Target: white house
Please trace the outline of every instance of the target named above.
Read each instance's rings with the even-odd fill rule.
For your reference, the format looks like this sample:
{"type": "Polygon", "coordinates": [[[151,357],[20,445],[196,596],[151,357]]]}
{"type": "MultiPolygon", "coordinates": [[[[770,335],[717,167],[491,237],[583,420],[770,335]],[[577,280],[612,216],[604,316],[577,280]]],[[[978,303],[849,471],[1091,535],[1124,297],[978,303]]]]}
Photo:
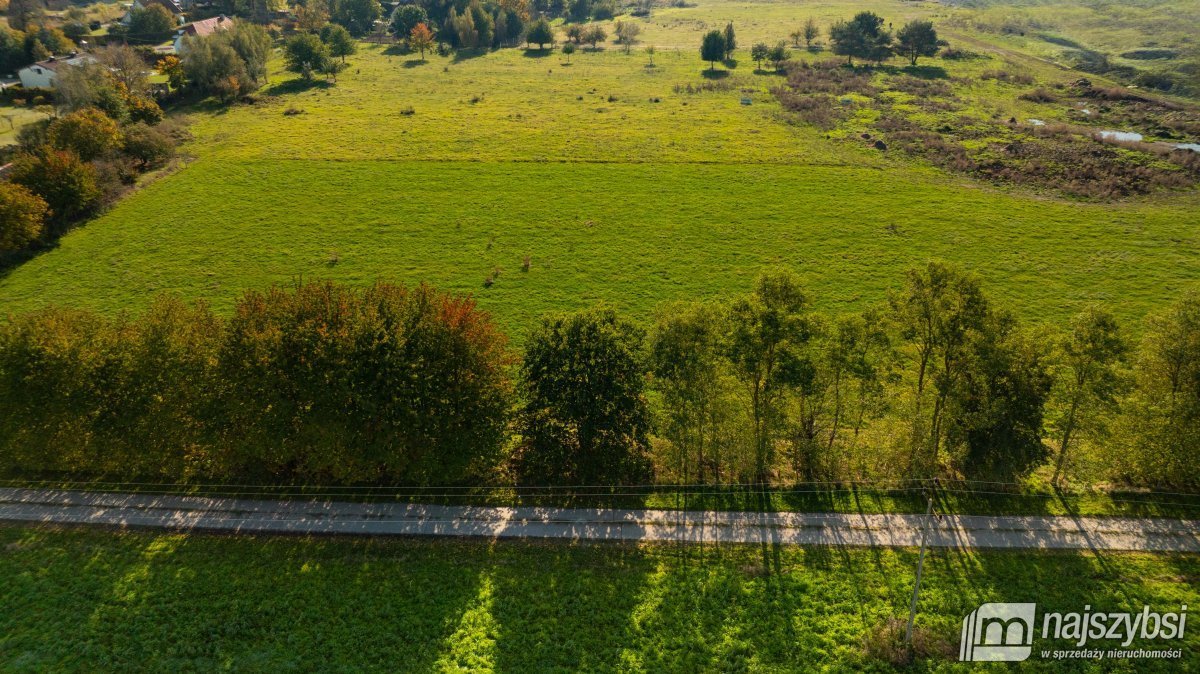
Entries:
{"type": "Polygon", "coordinates": [[[233,19],[223,15],[191,23],[178,30],[174,42],[174,50],[176,54],[181,54],[184,50],[184,38],[190,36],[197,36],[202,37],[226,30],[233,25],[233,19]]]}
{"type": "Polygon", "coordinates": [[[65,57],[52,57],[47,60],[34,63],[19,70],[17,74],[24,89],[36,88],[53,89],[56,85],[57,74],[62,68],[71,67],[76,67],[95,62],[95,58],[87,54],[77,55],[73,54],[65,57]]]}

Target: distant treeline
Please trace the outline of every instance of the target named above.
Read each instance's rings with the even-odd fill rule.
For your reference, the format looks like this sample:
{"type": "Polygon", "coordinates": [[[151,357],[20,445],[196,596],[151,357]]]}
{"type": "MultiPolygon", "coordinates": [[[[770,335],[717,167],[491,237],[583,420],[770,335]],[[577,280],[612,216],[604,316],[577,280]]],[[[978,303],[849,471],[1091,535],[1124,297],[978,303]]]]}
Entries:
{"type": "Polygon", "coordinates": [[[1024,326],[989,300],[977,278],[939,262],[911,271],[887,300],[863,312],[831,317],[817,313],[797,280],[785,272],[764,273],[751,293],[729,300],[664,305],[648,329],[626,320],[608,305],[545,317],[530,333],[520,358],[509,349],[506,338],[470,298],[382,283],[362,289],[321,282],[245,294],[229,319],[166,295],[141,314],[110,317],[73,309],[49,308],[9,318],[0,328],[0,471],[10,474],[62,474],[187,482],[203,480],[325,484],[476,484],[575,485],[824,481],[943,477],[1014,483],[1032,474],[1095,483],[1193,487],[1200,483],[1200,294],[1192,293],[1143,322],[1139,344],[1130,344],[1115,318],[1102,307],[1089,307],[1060,329],[1024,326]]]}

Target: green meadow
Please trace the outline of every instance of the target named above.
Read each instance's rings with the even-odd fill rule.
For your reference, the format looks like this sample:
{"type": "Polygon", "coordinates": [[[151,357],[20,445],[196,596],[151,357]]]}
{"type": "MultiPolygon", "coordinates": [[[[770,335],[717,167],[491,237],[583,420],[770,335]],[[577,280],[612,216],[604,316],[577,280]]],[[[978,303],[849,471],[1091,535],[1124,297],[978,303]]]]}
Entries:
{"type": "MultiPolygon", "coordinates": [[[[916,550],[736,546],[596,545],[502,541],[221,537],[2,527],[0,536],[0,668],[9,671],[85,670],[194,671],[591,671],[889,671],[887,627],[904,629],[917,559],[916,550]]],[[[1036,601],[1041,611],[1141,611],[1144,604],[1161,613],[1200,603],[1196,582],[1200,561],[1194,556],[1075,552],[933,551],[926,558],[917,626],[918,659],[908,671],[975,671],[957,661],[961,619],[983,602],[1036,601]]],[[[1200,644],[1193,629],[1179,642],[1134,641],[1132,648],[1182,648],[1184,661],[1047,662],[1037,655],[1022,666],[1033,671],[1181,671],[1200,644]]],[[[1039,648],[1075,648],[1073,643],[1037,640],[1039,648]]]]}
{"type": "MultiPolygon", "coordinates": [[[[181,167],[149,181],[104,214],[64,237],[55,248],[0,271],[0,307],[5,314],[54,303],[114,312],[141,308],[158,292],[175,292],[228,310],[242,290],[317,278],[366,283],[380,277],[473,293],[517,340],[546,311],[575,309],[603,299],[642,319],[663,301],[743,292],[765,266],[789,266],[807,283],[819,307],[834,312],[882,300],[907,268],[931,258],[948,259],[984,276],[989,291],[1030,321],[1059,321],[1093,300],[1107,302],[1120,317],[1134,320],[1173,298],[1200,275],[1200,194],[1176,191],[1115,203],[1090,203],[986,184],[871,148],[843,130],[831,134],[788,120],[770,92],[783,78],[755,70],[747,51],[752,42],[784,39],[811,14],[824,26],[865,6],[897,24],[915,16],[941,16],[945,9],[930,2],[753,3],[712,1],[694,7],[657,9],[643,24],[642,43],[627,53],[614,44],[570,56],[510,49],[483,54],[419,58],[365,43],[335,84],[304,86],[278,64],[257,102],[221,109],[203,104],[188,111],[194,136],[181,167]],[[707,73],[696,48],[702,31],[731,19],[739,30],[738,66],[723,76],[707,73]],[[643,46],[656,45],[653,68],[643,46]]],[[[963,61],[926,59],[933,77],[948,77],[978,118],[1062,118],[1064,107],[1017,100],[1026,87],[977,78],[986,69],[1011,68],[1050,85],[1076,76],[1031,56],[990,46],[978,35],[947,28],[949,41],[987,51],[988,59],[963,61]]],[[[900,72],[898,59],[876,78],[900,72]]],[[[796,58],[829,58],[796,50],[796,58]]]]}

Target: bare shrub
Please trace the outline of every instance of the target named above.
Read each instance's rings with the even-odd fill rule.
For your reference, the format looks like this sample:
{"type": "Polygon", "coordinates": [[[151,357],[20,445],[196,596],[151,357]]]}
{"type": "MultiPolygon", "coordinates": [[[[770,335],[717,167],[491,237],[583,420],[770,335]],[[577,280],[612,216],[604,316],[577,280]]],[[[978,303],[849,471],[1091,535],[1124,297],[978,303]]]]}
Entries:
{"type": "Polygon", "coordinates": [[[945,81],[919,78],[908,75],[902,75],[889,79],[888,84],[892,89],[916,96],[927,97],[940,97],[947,98],[953,95],[951,87],[945,81]]]}
{"type": "Polygon", "coordinates": [[[1043,87],[1039,87],[1031,91],[1023,93],[1017,98],[1028,101],[1038,103],[1050,103],[1057,100],[1057,96],[1051,91],[1043,87]]]}
{"type": "Polygon", "coordinates": [[[788,77],[787,86],[801,93],[819,93],[837,95],[856,93],[872,96],[878,91],[872,84],[872,77],[870,73],[845,67],[838,61],[823,61],[811,64],[806,61],[793,61],[786,64],[785,69],[788,77]]]}
{"type": "Polygon", "coordinates": [[[785,110],[795,115],[801,121],[824,130],[832,129],[844,118],[844,114],[839,108],[839,104],[833,96],[818,94],[814,95],[799,93],[781,87],[774,90],[776,96],[785,110]]]}
{"type": "Polygon", "coordinates": [[[896,667],[901,667],[909,664],[915,659],[949,659],[954,653],[954,649],[948,640],[924,627],[918,625],[914,626],[911,652],[903,642],[907,626],[905,621],[898,618],[890,618],[870,631],[864,639],[863,648],[868,658],[884,662],[896,667]]]}
{"type": "Polygon", "coordinates": [[[1013,73],[1008,70],[987,70],[980,74],[980,79],[985,80],[994,80],[1010,84],[1027,85],[1032,85],[1034,82],[1034,78],[1026,73],[1013,73]]]}

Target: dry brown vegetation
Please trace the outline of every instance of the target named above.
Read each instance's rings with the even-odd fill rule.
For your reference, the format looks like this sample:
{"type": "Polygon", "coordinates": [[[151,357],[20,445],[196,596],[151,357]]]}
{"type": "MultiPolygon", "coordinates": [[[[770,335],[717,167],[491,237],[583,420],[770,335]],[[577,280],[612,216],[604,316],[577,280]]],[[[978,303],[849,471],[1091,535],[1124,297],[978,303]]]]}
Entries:
{"type": "Polygon", "coordinates": [[[1028,127],[992,114],[959,97],[957,84],[970,85],[961,79],[925,78],[902,72],[877,79],[872,69],[844,67],[840,62],[793,62],[786,66],[787,82],[772,91],[795,120],[828,131],[838,129],[861,106],[873,107],[882,114],[865,129],[855,127],[846,138],[863,139],[880,151],[896,150],[949,170],[999,184],[1018,185],[1084,199],[1119,199],[1166,189],[1188,189],[1200,181],[1200,154],[1176,150],[1168,143],[1118,143],[1094,135],[1098,128],[1135,129],[1152,138],[1186,138],[1200,135],[1200,112],[1174,103],[1156,100],[1121,88],[1094,88],[1088,80],[1047,86],[1015,68],[984,70],[980,78],[1033,88],[1013,96],[1038,104],[1059,104],[1069,98],[1077,100],[1067,116],[1086,124],[1062,124],[1028,127]],[[886,93],[899,91],[912,97],[909,103],[937,116],[936,123],[927,116],[909,116],[886,93]],[[869,97],[870,101],[845,98],[851,94],[869,97]],[[958,113],[973,108],[974,114],[958,113]]]}

